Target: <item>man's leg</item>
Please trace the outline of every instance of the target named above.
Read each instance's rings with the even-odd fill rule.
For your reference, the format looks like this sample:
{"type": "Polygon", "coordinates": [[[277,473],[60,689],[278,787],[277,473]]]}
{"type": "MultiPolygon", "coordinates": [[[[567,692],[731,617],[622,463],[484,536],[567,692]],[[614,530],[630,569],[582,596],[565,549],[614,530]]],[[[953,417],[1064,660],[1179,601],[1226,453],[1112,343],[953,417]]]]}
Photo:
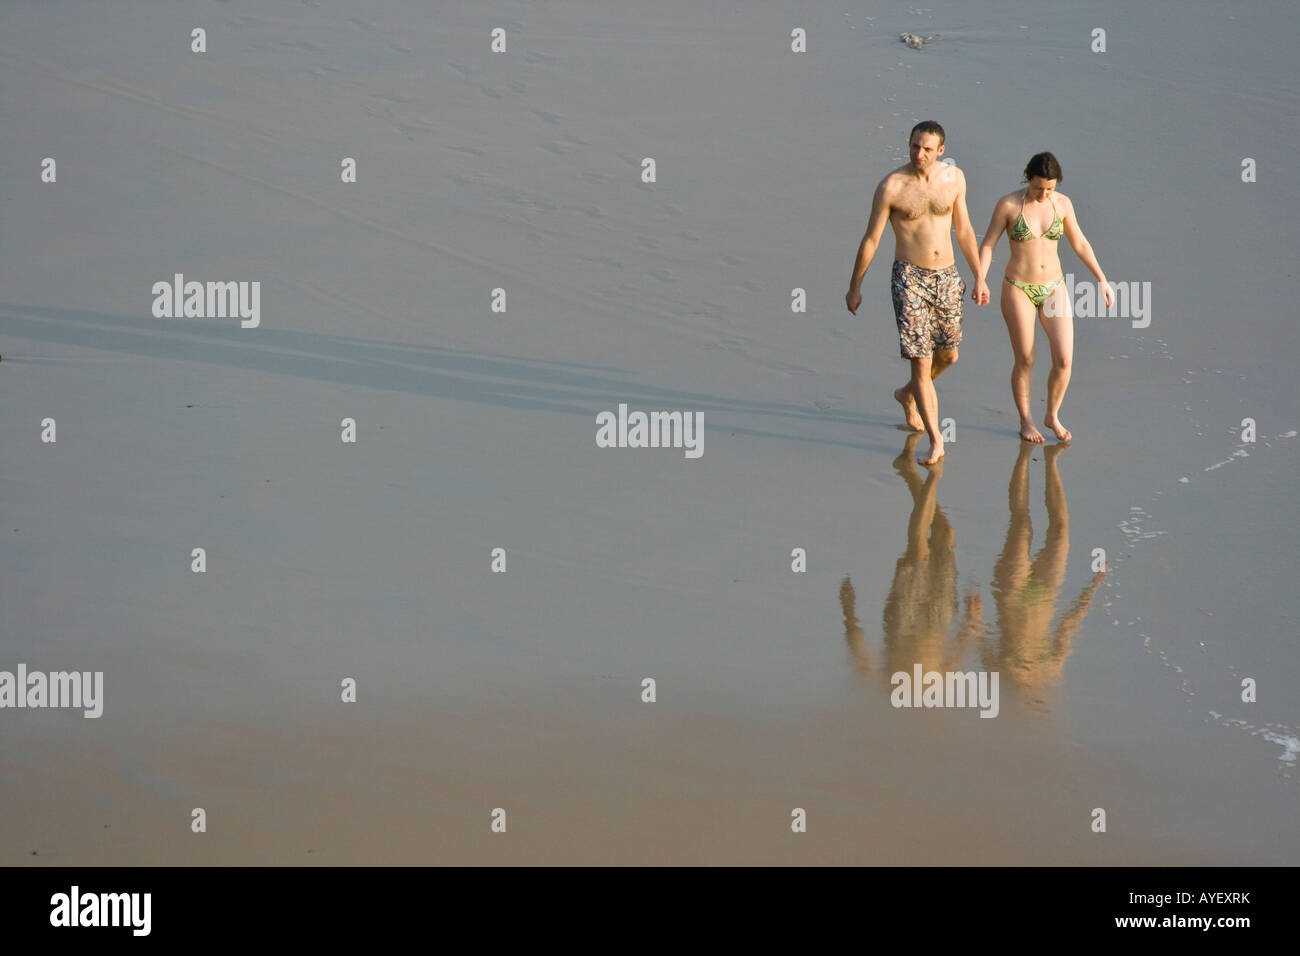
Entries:
{"type": "MultiPolygon", "coordinates": [[[[920,350],[919,342],[922,335],[924,316],[917,312],[922,304],[911,285],[917,270],[904,262],[895,261],[892,267],[890,289],[900,338],[901,356],[907,359],[920,350]]],[[[893,395],[903,409],[907,428],[920,433],[926,428],[917,410],[916,399],[910,378],[906,385],[894,390],[893,395]]]]}
{"type": "Polygon", "coordinates": [[[955,347],[948,349],[937,349],[934,351],[931,368],[931,376],[932,380],[936,379],[956,362],[958,357],[958,351],[955,347]]]}
{"type": "MultiPolygon", "coordinates": [[[[925,425],[918,411],[911,379],[908,383],[894,391],[894,397],[903,407],[908,427],[915,432],[925,431],[925,425]]],[[[930,367],[930,377],[931,383],[957,361],[957,349],[935,350],[930,367]]]]}
{"type": "Polygon", "coordinates": [[[915,432],[920,432],[924,430],[924,424],[918,413],[915,398],[912,391],[910,378],[907,384],[893,391],[894,397],[902,407],[904,411],[907,428],[915,432]]]}
{"type": "MultiPolygon", "coordinates": [[[[904,358],[912,359],[922,352],[929,352],[929,382],[933,381],[956,361],[960,332],[949,329],[939,333],[941,341],[936,341],[936,323],[941,305],[952,311],[953,305],[945,300],[956,295],[957,329],[960,322],[960,297],[965,285],[954,285],[949,277],[896,261],[891,278],[891,290],[904,358]]],[[[905,385],[895,390],[893,395],[903,408],[908,428],[914,431],[928,431],[917,404],[921,393],[914,387],[915,375],[905,385]]]]}
{"type": "MultiPolygon", "coordinates": [[[[924,431],[924,425],[917,411],[917,407],[909,379],[908,383],[894,391],[894,397],[903,407],[908,427],[917,432],[924,431]]],[[[956,362],[958,354],[956,349],[935,350],[931,365],[931,380],[936,379],[956,362]]]]}
{"type": "Polygon", "coordinates": [[[937,395],[931,374],[932,358],[911,358],[912,376],[908,386],[915,397],[924,429],[930,440],[929,452],[916,456],[919,464],[932,465],[938,462],[944,455],[943,441],[938,429],[937,395]]]}
{"type": "Polygon", "coordinates": [[[938,437],[937,393],[934,389],[934,380],[957,361],[959,345],[962,339],[961,318],[962,301],[965,285],[953,266],[935,275],[933,293],[927,325],[929,333],[929,349],[932,356],[929,379],[924,385],[929,391],[928,401],[932,402],[933,416],[926,424],[936,426],[931,430],[932,447],[929,457],[922,463],[931,464],[944,456],[942,439],[938,437]]]}

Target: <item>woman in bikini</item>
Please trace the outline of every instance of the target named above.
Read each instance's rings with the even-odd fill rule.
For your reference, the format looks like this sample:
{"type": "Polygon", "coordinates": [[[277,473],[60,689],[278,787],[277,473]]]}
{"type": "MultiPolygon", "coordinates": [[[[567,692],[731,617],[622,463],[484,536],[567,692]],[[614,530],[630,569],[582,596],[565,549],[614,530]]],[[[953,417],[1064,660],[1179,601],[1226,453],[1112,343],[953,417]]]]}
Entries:
{"type": "Polygon", "coordinates": [[[1057,250],[1057,243],[1063,234],[1078,257],[1097,278],[1108,309],[1113,303],[1113,293],[1083,232],[1079,229],[1071,200],[1055,190],[1063,178],[1060,164],[1049,151],[1034,155],[1024,170],[1026,188],[998,200],[980,249],[980,271],[976,287],[982,286],[992,262],[992,253],[1003,231],[1009,235],[1010,253],[1001,293],[1001,310],[1010,335],[1014,359],[1011,381],[1013,396],[1020,418],[1020,435],[1024,441],[1040,443],[1045,440],[1032,421],[1029,401],[1035,345],[1035,318],[1041,321],[1050,343],[1052,369],[1048,377],[1046,425],[1062,443],[1071,441],[1071,433],[1060,421],[1058,413],[1070,380],[1073,348],[1073,316],[1057,250]]]}

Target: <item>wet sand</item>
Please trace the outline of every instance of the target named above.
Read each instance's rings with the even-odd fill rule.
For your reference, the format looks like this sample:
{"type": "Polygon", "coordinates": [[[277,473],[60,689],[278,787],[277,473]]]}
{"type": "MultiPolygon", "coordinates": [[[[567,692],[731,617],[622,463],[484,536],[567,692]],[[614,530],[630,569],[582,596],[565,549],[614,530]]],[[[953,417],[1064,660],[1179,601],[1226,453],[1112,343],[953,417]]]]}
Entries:
{"type": "Polygon", "coordinates": [[[1079,743],[1007,716],[996,746],[983,738],[974,719],[954,725],[947,714],[913,714],[867,703],[793,720],[671,710],[663,717],[626,703],[617,681],[597,679],[509,709],[470,702],[466,712],[430,711],[387,721],[324,718],[269,734],[264,725],[208,727],[202,733],[101,748],[31,768],[43,785],[6,788],[5,863],[10,864],[651,864],[1104,864],[1245,862],[1253,856],[1224,842],[1186,839],[1215,811],[1209,799],[1162,791],[1153,774],[1119,761],[1101,764],[1079,743]],[[1118,822],[1105,836],[1088,832],[1090,794],[1102,794],[1118,822]],[[208,833],[188,832],[191,804],[207,810],[208,833]],[[808,811],[808,833],[791,834],[789,822],[796,806],[808,811]],[[506,833],[491,833],[491,813],[506,810],[506,833]],[[1166,801],[1160,814],[1145,805],[1154,797],[1166,801]]]}
{"type": "MultiPolygon", "coordinates": [[[[0,47],[0,115],[17,144],[0,154],[0,668],[103,670],[105,714],[0,709],[0,864],[1296,864],[1300,657],[1295,648],[1297,349],[1286,244],[1259,229],[1298,199],[1278,165],[1298,147],[1291,11],[1200,5],[1174,23],[1120,4],[1050,13],[1005,3],[862,15],[819,4],[797,16],[815,41],[802,60],[782,51],[792,25],[779,6],[750,7],[734,22],[686,6],[650,30],[641,8],[503,8],[512,54],[493,60],[468,8],[431,30],[413,3],[295,8],[281,16],[203,9],[213,46],[199,61],[184,42],[196,12],[132,1],[108,21],[90,5],[8,11],[0,47]],[[1111,279],[1153,283],[1151,326],[1116,317],[1077,319],[1074,379],[1062,413],[1074,444],[1024,449],[1009,392],[1010,350],[997,306],[967,308],[961,361],[939,381],[940,411],[957,429],[941,469],[916,468],[890,392],[905,380],[888,295],[889,240],[867,276],[857,318],[843,310],[844,286],[877,179],[902,160],[909,126],[932,115],[948,128],[949,154],[966,170],[977,233],[1032,151],[1056,151],[1084,227],[1111,279]],[[261,280],[263,323],[152,317],[150,286],[179,272],[200,280],[261,280]],[[914,666],[999,672],[1000,710],[893,708],[890,675],[914,666]],[[597,448],[596,413],[619,406],[702,412],[705,450],[597,448]],[[1019,113],[1051,101],[1061,115],[1031,135],[1019,113]],[[1105,57],[1087,50],[1093,20],[1113,24],[1105,57]],[[338,183],[339,157],[359,156],[357,184],[338,183]],[[59,183],[38,183],[44,155],[59,158],[59,183]],[[1259,159],[1260,182],[1240,182],[1241,156],[1259,159]],[[658,158],[660,182],[638,182],[644,155],[658,158]],[[1188,131],[1214,128],[1214,144],[1189,149],[1188,131]],[[809,312],[790,313],[793,286],[809,290],[809,312]],[[339,442],[344,417],[358,421],[358,444],[339,442]],[[208,571],[190,572],[191,548],[207,549],[208,571]],[[487,308],[496,286],[510,295],[505,314],[487,308]],[[44,418],[58,421],[58,443],[39,441],[44,418]],[[899,33],[942,36],[912,51],[899,33]],[[207,810],[207,833],[190,832],[193,808],[207,810]],[[491,573],[492,548],[505,548],[507,573],[491,573]],[[1240,700],[1244,677],[1258,680],[1258,701],[1240,700]]],[[[1048,350],[1041,334],[1032,405],[1041,410],[1048,350]]]]}

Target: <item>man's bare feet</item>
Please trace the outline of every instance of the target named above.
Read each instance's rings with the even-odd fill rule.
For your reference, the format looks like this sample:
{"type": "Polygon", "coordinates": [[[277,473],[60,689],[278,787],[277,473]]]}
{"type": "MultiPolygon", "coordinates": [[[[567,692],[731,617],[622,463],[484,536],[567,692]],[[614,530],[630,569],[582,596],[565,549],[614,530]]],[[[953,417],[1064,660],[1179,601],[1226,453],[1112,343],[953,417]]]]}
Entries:
{"type": "Polygon", "coordinates": [[[919,432],[924,430],[924,424],[918,412],[914,398],[909,387],[905,386],[894,391],[893,396],[902,406],[905,414],[906,424],[910,430],[919,432]]]}
{"type": "Polygon", "coordinates": [[[1059,417],[1049,416],[1044,419],[1044,423],[1048,428],[1052,430],[1059,442],[1067,442],[1071,441],[1071,433],[1060,421],[1059,417]]]}
{"type": "Polygon", "coordinates": [[[1022,420],[1020,432],[1020,435],[1023,440],[1032,443],[1041,443],[1045,442],[1043,435],[1039,432],[1032,422],[1028,420],[1022,420]]]}
{"type": "Polygon", "coordinates": [[[937,464],[945,455],[944,444],[942,438],[931,440],[931,445],[928,453],[916,456],[919,464],[928,466],[937,464]]]}

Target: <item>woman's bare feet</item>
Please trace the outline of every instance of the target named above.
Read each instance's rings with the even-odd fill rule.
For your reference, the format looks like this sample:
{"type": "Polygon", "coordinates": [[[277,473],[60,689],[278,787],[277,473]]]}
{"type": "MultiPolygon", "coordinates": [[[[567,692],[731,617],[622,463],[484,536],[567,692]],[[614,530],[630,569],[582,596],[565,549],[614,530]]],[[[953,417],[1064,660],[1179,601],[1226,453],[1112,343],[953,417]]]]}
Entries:
{"type": "Polygon", "coordinates": [[[1052,431],[1060,442],[1067,442],[1071,441],[1072,436],[1070,431],[1061,423],[1059,417],[1055,416],[1047,416],[1044,420],[1044,424],[1052,431]]]}
{"type": "Polygon", "coordinates": [[[1020,435],[1023,440],[1032,443],[1042,443],[1046,440],[1030,420],[1022,419],[1020,431],[1020,435]]]}
{"type": "Polygon", "coordinates": [[[915,400],[909,387],[905,386],[894,391],[893,395],[903,408],[905,415],[907,427],[913,431],[919,432],[924,430],[924,425],[916,406],[915,400]]]}
{"type": "Polygon", "coordinates": [[[928,453],[917,456],[917,462],[922,465],[929,466],[937,464],[945,455],[944,444],[942,438],[938,438],[931,441],[931,445],[928,453]]]}

